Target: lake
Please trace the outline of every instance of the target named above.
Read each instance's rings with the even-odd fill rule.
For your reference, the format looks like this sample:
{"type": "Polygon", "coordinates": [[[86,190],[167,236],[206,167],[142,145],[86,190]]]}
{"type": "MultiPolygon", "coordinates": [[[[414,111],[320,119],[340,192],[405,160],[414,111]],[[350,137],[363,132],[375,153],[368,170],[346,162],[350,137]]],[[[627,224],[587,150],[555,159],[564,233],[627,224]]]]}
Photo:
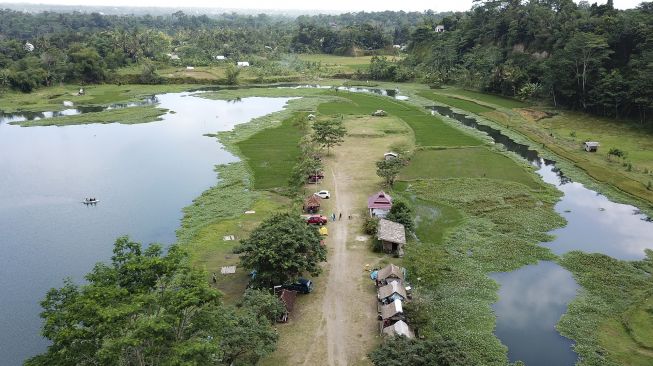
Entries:
{"type": "Polygon", "coordinates": [[[163,116],[163,121],[136,125],[98,124],[57,127],[18,127],[7,123],[21,116],[0,115],[0,248],[2,252],[0,259],[0,329],[0,352],[3,365],[19,365],[27,358],[44,350],[48,343],[39,334],[41,323],[39,302],[50,288],[62,286],[65,276],[80,282],[96,262],[109,260],[116,237],[127,234],[139,242],[169,244],[175,242],[175,231],[180,223],[183,208],[204,191],[216,183],[215,165],[235,161],[235,157],[223,149],[216,140],[202,135],[231,129],[237,124],[280,110],[286,105],[288,98],[243,98],[238,103],[200,98],[187,93],[172,93],[155,96],[160,106],[176,112],[163,116]],[[91,195],[101,201],[96,205],[86,206],[80,202],[91,195]]]}

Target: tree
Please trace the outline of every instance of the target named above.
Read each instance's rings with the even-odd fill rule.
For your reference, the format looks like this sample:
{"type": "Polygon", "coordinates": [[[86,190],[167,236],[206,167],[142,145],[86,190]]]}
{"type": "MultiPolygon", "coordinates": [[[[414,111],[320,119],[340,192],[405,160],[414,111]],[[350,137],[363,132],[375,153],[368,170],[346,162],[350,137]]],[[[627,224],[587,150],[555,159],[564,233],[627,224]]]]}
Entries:
{"type": "Polygon", "coordinates": [[[243,297],[242,306],[248,309],[255,314],[268,320],[273,324],[282,316],[285,311],[285,307],[284,306],[277,296],[264,289],[247,289],[243,297]]]}
{"type": "Polygon", "coordinates": [[[250,348],[250,352],[261,354],[272,351],[277,338],[269,322],[261,322],[258,315],[246,307],[239,310],[221,305],[221,294],[207,283],[205,274],[189,266],[186,253],[179,247],[172,245],[164,256],[161,246],[153,244],[146,248],[122,236],[116,242],[110,264],[98,263],[86,277],[87,284],[77,285],[68,279],[61,289],[51,289],[41,304],[44,310],[40,316],[45,320],[42,334],[52,342],[45,353],[27,361],[27,365],[130,365],[227,364],[248,354],[231,352],[236,348],[250,348]],[[232,335],[243,333],[248,336],[239,338],[232,335]]]}
{"type": "Polygon", "coordinates": [[[298,278],[306,272],[314,276],[320,275],[321,269],[318,264],[326,259],[326,249],[320,244],[321,238],[316,229],[308,225],[297,215],[289,213],[277,213],[263,222],[251,233],[250,237],[242,241],[241,245],[237,252],[242,254],[240,259],[243,267],[257,271],[252,283],[258,287],[267,287],[287,283],[298,278]]]}
{"type": "Polygon", "coordinates": [[[238,78],[240,73],[240,69],[236,66],[232,64],[229,64],[226,69],[226,84],[229,85],[236,85],[238,82],[238,78]]]}
{"type": "Polygon", "coordinates": [[[312,140],[321,146],[322,148],[326,147],[328,152],[331,147],[339,145],[344,141],[344,137],[346,134],[346,129],[343,124],[342,119],[335,119],[333,120],[316,121],[313,125],[313,133],[312,140]]]}
{"type": "Polygon", "coordinates": [[[395,201],[386,217],[389,220],[402,224],[408,231],[413,231],[415,225],[414,223],[413,212],[406,202],[402,201],[395,201]]]}
{"type": "Polygon", "coordinates": [[[452,340],[447,340],[438,335],[432,339],[423,340],[411,339],[401,336],[396,336],[384,342],[377,348],[368,355],[375,366],[398,366],[402,365],[411,366],[460,366],[472,364],[459,344],[452,340]]]}
{"type": "Polygon", "coordinates": [[[393,158],[395,159],[385,160],[386,159],[381,160],[376,163],[377,169],[377,175],[384,179],[384,183],[388,186],[392,186],[402,168],[407,164],[403,159],[399,158],[393,158]]]}
{"type": "Polygon", "coordinates": [[[156,66],[151,62],[146,61],[143,64],[141,73],[139,77],[139,82],[145,84],[159,84],[162,82],[162,78],[160,76],[157,72],[156,66]]]}

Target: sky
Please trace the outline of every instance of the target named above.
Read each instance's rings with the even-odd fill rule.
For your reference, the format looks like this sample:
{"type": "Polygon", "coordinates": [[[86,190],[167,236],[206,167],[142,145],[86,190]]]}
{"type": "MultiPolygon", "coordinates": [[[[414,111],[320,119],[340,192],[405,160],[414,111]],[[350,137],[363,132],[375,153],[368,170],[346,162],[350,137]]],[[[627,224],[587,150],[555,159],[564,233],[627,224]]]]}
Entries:
{"type": "MultiPolygon", "coordinates": [[[[77,5],[84,5],[91,6],[95,5],[110,6],[167,7],[191,7],[214,8],[243,9],[305,10],[334,12],[335,11],[349,12],[360,11],[380,11],[387,10],[422,11],[430,9],[437,12],[442,11],[461,11],[468,10],[472,4],[472,0],[369,0],[327,0],[323,1],[309,0],[239,0],[235,1],[217,0],[186,0],[182,2],[175,0],[140,0],[136,2],[131,0],[14,0],[6,2],[19,3],[77,5]]],[[[615,7],[621,9],[632,8],[638,5],[642,0],[614,0],[615,7]]],[[[605,3],[605,0],[589,0],[591,2],[605,3]]]]}

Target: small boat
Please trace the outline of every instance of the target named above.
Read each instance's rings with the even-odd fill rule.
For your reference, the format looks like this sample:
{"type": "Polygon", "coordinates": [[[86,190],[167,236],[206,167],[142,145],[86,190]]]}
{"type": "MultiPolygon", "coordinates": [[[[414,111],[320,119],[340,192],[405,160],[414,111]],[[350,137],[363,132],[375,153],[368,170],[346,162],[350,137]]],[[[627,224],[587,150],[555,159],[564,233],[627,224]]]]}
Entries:
{"type": "Polygon", "coordinates": [[[95,199],[85,199],[82,203],[87,205],[91,204],[95,204],[99,202],[99,200],[95,199]]]}

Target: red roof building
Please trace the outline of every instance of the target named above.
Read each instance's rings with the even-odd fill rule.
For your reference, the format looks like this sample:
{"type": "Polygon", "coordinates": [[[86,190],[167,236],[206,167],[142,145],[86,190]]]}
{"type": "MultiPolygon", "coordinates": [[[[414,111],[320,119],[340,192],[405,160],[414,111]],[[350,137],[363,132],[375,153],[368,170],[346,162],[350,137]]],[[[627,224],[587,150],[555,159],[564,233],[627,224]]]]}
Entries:
{"type": "Polygon", "coordinates": [[[392,198],[384,192],[381,191],[373,195],[368,198],[368,207],[370,216],[382,217],[381,218],[386,216],[392,206],[392,198]]]}

